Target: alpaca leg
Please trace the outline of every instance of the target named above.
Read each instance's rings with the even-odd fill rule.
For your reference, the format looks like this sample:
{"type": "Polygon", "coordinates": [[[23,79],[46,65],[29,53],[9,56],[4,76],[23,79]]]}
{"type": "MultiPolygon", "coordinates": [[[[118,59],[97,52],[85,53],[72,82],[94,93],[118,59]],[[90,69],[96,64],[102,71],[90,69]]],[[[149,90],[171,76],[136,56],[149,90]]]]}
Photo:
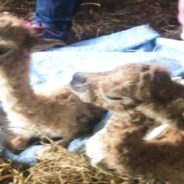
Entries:
{"type": "MultiPolygon", "coordinates": [[[[104,128],[103,128],[91,137],[90,137],[86,143],[86,155],[91,159],[91,163],[94,167],[95,166],[99,163],[104,161],[103,165],[106,161],[105,160],[107,155],[106,146],[110,144],[111,144],[111,140],[113,139],[111,136],[111,130],[109,133],[109,130],[114,123],[118,122],[119,116],[113,114],[106,124],[104,128]]],[[[116,139],[114,143],[113,141],[114,144],[119,144],[119,140],[121,143],[121,139],[116,139]]]]}
{"type": "Polygon", "coordinates": [[[95,166],[102,161],[105,157],[104,153],[103,152],[103,146],[102,139],[103,135],[105,132],[105,128],[104,128],[98,132],[90,138],[89,139],[86,143],[85,147],[86,151],[86,155],[91,159],[91,163],[94,167],[95,166]]]}

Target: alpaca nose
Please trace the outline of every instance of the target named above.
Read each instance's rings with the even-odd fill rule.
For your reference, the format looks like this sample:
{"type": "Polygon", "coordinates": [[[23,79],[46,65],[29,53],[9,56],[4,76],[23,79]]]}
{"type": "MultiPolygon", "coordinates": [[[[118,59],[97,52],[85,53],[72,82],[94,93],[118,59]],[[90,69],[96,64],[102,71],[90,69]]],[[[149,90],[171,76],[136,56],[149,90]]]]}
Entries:
{"type": "Polygon", "coordinates": [[[82,84],[86,82],[87,81],[87,77],[82,73],[78,72],[79,73],[75,73],[73,76],[72,83],[75,84],[82,84]]]}

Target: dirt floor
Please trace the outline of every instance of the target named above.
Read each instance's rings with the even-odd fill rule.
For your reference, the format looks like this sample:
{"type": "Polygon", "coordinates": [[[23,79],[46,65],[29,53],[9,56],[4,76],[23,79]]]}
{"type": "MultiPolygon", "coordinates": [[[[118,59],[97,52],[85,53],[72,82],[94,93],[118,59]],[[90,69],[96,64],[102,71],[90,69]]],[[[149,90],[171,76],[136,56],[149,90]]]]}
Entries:
{"type": "MultiPolygon", "coordinates": [[[[72,32],[71,37],[72,41],[75,41],[94,37],[130,28],[138,25],[147,24],[151,25],[153,28],[161,34],[161,36],[172,38],[179,39],[179,35],[180,31],[179,25],[177,21],[177,0],[84,0],[82,4],[81,8],[73,22],[72,32]]],[[[0,5],[0,12],[9,11],[27,19],[31,19],[34,9],[35,4],[35,0],[1,0],[0,5]]]]}

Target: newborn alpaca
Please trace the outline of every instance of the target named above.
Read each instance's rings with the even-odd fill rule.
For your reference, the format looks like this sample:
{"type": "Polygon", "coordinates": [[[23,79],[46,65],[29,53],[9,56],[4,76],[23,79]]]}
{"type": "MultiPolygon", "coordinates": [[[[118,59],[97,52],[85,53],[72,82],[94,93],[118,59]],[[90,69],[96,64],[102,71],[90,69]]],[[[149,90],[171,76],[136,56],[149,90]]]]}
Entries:
{"type": "Polygon", "coordinates": [[[177,126],[170,126],[165,132],[161,132],[154,140],[145,141],[145,137],[150,129],[155,125],[157,120],[168,122],[174,125],[174,121],[176,121],[176,125],[181,125],[183,112],[183,86],[171,80],[168,72],[158,66],[154,66],[139,64],[129,64],[110,72],[96,73],[81,73],[75,74],[71,83],[71,86],[75,93],[79,95],[81,99],[87,102],[91,102],[102,107],[112,110],[114,114],[103,129],[90,138],[86,145],[86,154],[92,159],[92,163],[96,164],[102,161],[110,168],[116,169],[119,174],[131,176],[140,175],[146,178],[153,178],[162,182],[165,181],[172,184],[184,183],[184,178],[183,174],[184,170],[184,160],[181,158],[184,153],[184,131],[178,129],[177,126]],[[143,111],[147,111],[146,107],[150,109],[151,115],[143,111]],[[159,119],[155,116],[156,112],[158,113],[159,119]]]}
{"type": "Polygon", "coordinates": [[[96,103],[106,108],[111,108],[112,105],[117,110],[123,110],[129,108],[134,108],[148,117],[152,118],[161,123],[167,123],[171,124],[176,123],[177,126],[184,126],[183,122],[184,102],[184,87],[183,85],[171,80],[171,78],[167,70],[157,65],[135,64],[128,64],[108,72],[90,73],[76,73],[73,78],[71,82],[71,86],[76,94],[81,97],[82,101],[96,103]]]}
{"type": "Polygon", "coordinates": [[[87,103],[83,103],[77,96],[72,93],[68,86],[59,88],[50,94],[38,93],[31,88],[29,76],[29,66],[31,50],[41,47],[46,47],[49,45],[59,44],[56,41],[52,43],[52,42],[40,40],[34,36],[33,31],[22,25],[18,18],[5,14],[1,14],[0,17],[0,90],[1,88],[0,99],[3,103],[3,106],[9,121],[9,129],[13,134],[18,135],[18,139],[13,139],[13,146],[18,149],[27,143],[28,139],[34,136],[39,136],[39,132],[36,132],[35,127],[39,127],[41,133],[52,138],[57,137],[63,137],[63,144],[79,135],[89,133],[98,121],[104,114],[106,111],[93,105],[87,103]]]}

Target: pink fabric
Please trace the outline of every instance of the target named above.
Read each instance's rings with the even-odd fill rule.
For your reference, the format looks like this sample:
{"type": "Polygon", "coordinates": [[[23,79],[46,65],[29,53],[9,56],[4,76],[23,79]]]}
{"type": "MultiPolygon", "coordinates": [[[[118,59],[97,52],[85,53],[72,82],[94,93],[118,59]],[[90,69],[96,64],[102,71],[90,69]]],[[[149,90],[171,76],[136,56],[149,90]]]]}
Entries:
{"type": "Polygon", "coordinates": [[[44,30],[44,28],[41,23],[35,23],[35,24],[24,19],[20,19],[21,23],[29,28],[34,30],[35,32],[35,34],[39,34],[43,32],[44,30]]]}
{"type": "Polygon", "coordinates": [[[184,26],[184,0],[178,0],[178,20],[182,26],[183,24],[184,26]]]}
{"type": "Polygon", "coordinates": [[[41,23],[37,23],[33,24],[33,23],[28,21],[24,19],[20,19],[21,23],[26,26],[33,29],[42,29],[43,30],[44,29],[41,23]]]}
{"type": "Polygon", "coordinates": [[[184,41],[184,0],[178,0],[178,20],[181,25],[181,36],[180,34],[181,39],[183,39],[184,41]]]}

